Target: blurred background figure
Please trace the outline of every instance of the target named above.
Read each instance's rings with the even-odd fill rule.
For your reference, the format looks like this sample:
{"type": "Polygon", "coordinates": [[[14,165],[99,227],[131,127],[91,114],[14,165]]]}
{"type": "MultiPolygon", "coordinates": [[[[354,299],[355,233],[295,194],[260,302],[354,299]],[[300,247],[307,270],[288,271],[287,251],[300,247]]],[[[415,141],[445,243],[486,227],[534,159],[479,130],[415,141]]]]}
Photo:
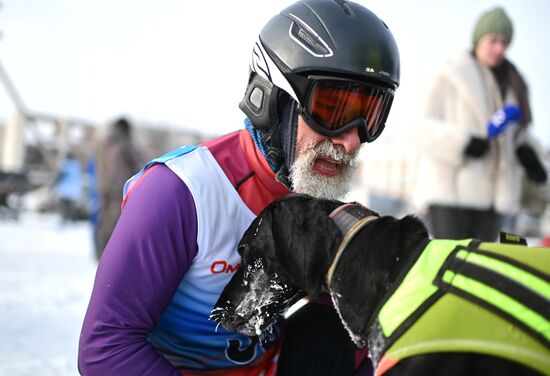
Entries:
{"type": "Polygon", "coordinates": [[[531,117],[527,85],[518,70],[505,56],[513,36],[513,23],[503,8],[495,7],[480,15],[473,31],[471,48],[446,59],[435,74],[422,107],[420,121],[414,131],[420,151],[416,189],[412,197],[417,207],[423,208],[433,237],[459,239],[473,237],[487,241],[496,241],[500,230],[513,231],[515,216],[519,210],[523,175],[536,184],[544,184],[547,179],[547,173],[539,155],[538,146],[528,132],[531,117]]]}
{"type": "Polygon", "coordinates": [[[83,192],[82,169],[80,162],[72,151],[68,151],[64,159],[61,160],[59,169],[55,181],[55,186],[57,194],[60,215],[62,224],[79,219],[78,204],[81,198],[83,192]]]}
{"type": "Polygon", "coordinates": [[[24,172],[10,172],[0,171],[0,220],[8,219],[13,220],[18,220],[22,204],[22,197],[29,189],[30,184],[29,184],[27,176],[24,172]]]}
{"type": "Polygon", "coordinates": [[[550,185],[545,184],[543,185],[535,183],[526,176],[522,181],[522,189],[520,210],[516,219],[515,228],[515,232],[525,237],[540,238],[546,229],[543,228],[543,216],[550,201],[550,185]]]}
{"type": "Polygon", "coordinates": [[[95,154],[91,152],[86,158],[86,166],[87,188],[88,217],[90,221],[91,226],[94,230],[92,236],[92,241],[94,249],[96,248],[97,238],[95,230],[98,228],[100,207],[97,168],[97,162],[95,154]]]}
{"type": "MultiPolygon", "coordinates": [[[[122,202],[122,193],[124,184],[128,178],[140,170],[145,161],[141,150],[133,138],[133,126],[127,118],[121,117],[110,124],[105,138],[98,147],[96,164],[97,172],[97,183],[99,198],[99,213],[94,213],[97,217],[97,222],[94,230],[95,238],[96,257],[99,259],[111,234],[120,214],[120,206],[122,202]]],[[[89,169],[94,169],[93,164],[89,169]]]]}

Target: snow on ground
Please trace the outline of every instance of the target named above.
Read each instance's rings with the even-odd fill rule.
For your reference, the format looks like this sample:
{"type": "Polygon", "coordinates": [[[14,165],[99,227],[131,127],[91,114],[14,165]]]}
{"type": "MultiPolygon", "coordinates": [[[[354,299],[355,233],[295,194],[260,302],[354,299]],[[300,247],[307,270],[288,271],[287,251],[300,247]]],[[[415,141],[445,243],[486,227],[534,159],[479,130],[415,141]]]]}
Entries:
{"type": "Polygon", "coordinates": [[[79,332],[92,288],[96,265],[91,240],[91,228],[88,222],[79,222],[62,226],[57,215],[47,214],[23,213],[18,221],[0,221],[0,375],[20,376],[33,375],[50,376],[78,375],[77,364],[77,355],[79,332]]]}

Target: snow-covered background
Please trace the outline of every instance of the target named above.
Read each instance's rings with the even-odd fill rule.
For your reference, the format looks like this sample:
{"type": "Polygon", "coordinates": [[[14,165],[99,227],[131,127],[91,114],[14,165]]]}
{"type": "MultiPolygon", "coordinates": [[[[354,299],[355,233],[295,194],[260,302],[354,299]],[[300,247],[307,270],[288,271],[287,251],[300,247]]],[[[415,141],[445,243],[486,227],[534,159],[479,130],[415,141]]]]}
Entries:
{"type": "Polygon", "coordinates": [[[88,222],[79,222],[62,227],[58,215],[23,212],[19,221],[0,221],[0,375],[13,376],[69,376],[78,375],[77,364],[77,352],[80,329],[92,288],[96,265],[93,253],[91,239],[91,228],[88,222]]]}

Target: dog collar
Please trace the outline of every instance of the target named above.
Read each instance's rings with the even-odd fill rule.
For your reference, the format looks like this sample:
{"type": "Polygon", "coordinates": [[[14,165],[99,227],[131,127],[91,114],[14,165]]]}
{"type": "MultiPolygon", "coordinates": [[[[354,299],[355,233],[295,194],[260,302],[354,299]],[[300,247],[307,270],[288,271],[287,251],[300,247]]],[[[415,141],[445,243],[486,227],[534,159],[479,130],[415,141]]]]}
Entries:
{"type": "Polygon", "coordinates": [[[362,205],[356,202],[352,202],[340,206],[333,211],[329,216],[344,235],[339,245],[335,256],[327,272],[326,279],[326,285],[328,289],[331,283],[332,277],[337,265],[344,250],[356,233],[368,223],[380,217],[377,215],[373,215],[371,211],[366,208],[362,205]]]}

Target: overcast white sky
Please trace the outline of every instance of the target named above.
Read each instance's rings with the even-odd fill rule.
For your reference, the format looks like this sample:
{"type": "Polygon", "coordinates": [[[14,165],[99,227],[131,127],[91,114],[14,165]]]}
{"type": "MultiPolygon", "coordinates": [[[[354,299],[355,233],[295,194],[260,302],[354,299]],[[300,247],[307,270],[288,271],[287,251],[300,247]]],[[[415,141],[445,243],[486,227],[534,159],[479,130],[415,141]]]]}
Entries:
{"type": "MultiPolygon", "coordinates": [[[[294,1],[271,0],[199,1],[167,0],[1,0],[3,5],[0,11],[0,60],[12,78],[24,102],[30,109],[103,123],[122,113],[128,114],[137,121],[169,124],[176,127],[201,129],[209,133],[221,133],[241,128],[243,116],[237,106],[244,92],[248,73],[248,63],[252,44],[264,23],[274,14],[294,1]]],[[[481,12],[497,4],[503,5],[513,19],[516,31],[509,55],[527,79],[531,92],[535,133],[546,146],[550,146],[550,105],[547,94],[550,78],[546,68],[548,64],[550,32],[548,21],[550,2],[533,0],[504,0],[499,2],[483,0],[444,1],[440,0],[360,0],[380,16],[394,33],[401,53],[402,77],[386,132],[394,134],[407,124],[416,107],[418,95],[428,75],[446,54],[469,47],[474,23],[481,12]]],[[[13,113],[6,93],[0,89],[0,119],[5,119],[13,113]]]]}

